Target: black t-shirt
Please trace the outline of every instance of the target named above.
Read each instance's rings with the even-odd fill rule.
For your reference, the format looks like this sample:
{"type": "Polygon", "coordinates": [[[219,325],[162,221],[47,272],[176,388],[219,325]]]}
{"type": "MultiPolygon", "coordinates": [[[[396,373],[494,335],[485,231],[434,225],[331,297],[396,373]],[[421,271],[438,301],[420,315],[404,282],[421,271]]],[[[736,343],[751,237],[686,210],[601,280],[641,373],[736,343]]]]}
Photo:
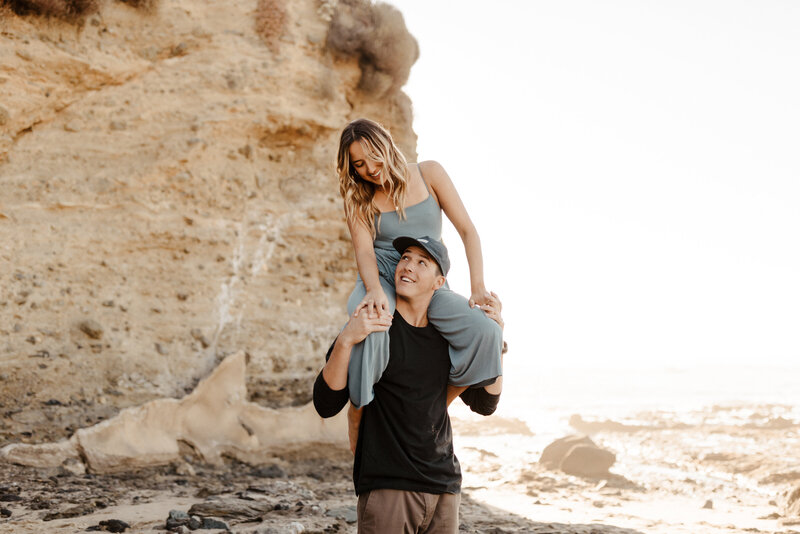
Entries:
{"type": "MultiPolygon", "coordinates": [[[[396,311],[390,330],[390,356],[388,365],[381,378],[375,386],[375,398],[364,408],[354,462],[354,483],[357,494],[375,489],[393,489],[434,493],[459,493],[461,478],[460,466],[453,450],[452,431],[447,411],[446,396],[450,365],[447,342],[432,325],[420,328],[409,325],[396,311]]],[[[322,417],[329,417],[339,412],[350,396],[347,388],[337,391],[331,390],[320,373],[314,385],[314,405],[322,417]]],[[[499,395],[490,395],[482,388],[462,398],[472,407],[473,403],[496,406],[499,395]]]]}

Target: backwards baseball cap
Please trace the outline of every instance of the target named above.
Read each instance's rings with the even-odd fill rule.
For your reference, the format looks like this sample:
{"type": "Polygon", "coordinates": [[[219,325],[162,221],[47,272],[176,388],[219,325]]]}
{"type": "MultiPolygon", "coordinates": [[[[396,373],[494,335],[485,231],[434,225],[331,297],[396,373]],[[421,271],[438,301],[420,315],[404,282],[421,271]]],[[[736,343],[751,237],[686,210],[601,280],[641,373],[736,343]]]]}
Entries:
{"type": "Polygon", "coordinates": [[[396,250],[402,254],[406,250],[412,246],[416,246],[426,251],[437,263],[443,275],[446,276],[450,267],[450,263],[446,247],[438,240],[426,236],[418,238],[414,238],[406,236],[402,236],[393,240],[393,245],[396,250]]]}

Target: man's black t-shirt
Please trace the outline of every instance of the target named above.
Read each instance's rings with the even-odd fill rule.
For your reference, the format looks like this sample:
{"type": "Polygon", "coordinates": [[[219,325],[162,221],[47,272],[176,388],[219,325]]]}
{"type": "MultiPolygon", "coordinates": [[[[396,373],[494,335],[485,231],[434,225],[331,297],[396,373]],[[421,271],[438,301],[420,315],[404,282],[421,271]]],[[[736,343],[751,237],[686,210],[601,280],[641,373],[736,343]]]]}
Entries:
{"type": "MultiPolygon", "coordinates": [[[[375,398],[364,408],[355,455],[353,478],[357,494],[375,489],[393,489],[431,493],[459,493],[461,480],[460,465],[453,451],[452,432],[446,401],[450,367],[448,344],[432,325],[420,328],[409,325],[396,310],[389,332],[390,356],[388,365],[375,387],[375,398]]],[[[314,385],[313,400],[318,413],[325,418],[336,415],[349,400],[349,389],[331,390],[320,371],[314,385]]],[[[491,395],[482,388],[465,390],[461,397],[473,411],[486,415],[491,414],[497,406],[499,395],[491,395]]],[[[332,345],[326,358],[330,357],[332,345]]]]}
{"type": "Polygon", "coordinates": [[[460,491],[461,476],[460,467],[453,450],[451,423],[447,411],[446,393],[450,367],[448,344],[432,325],[420,328],[409,325],[399,313],[395,313],[390,333],[390,356],[388,365],[375,387],[375,398],[364,409],[355,456],[354,479],[357,494],[375,489],[387,488],[432,493],[456,493],[460,491]]]}
{"type": "MultiPolygon", "coordinates": [[[[447,412],[446,393],[450,367],[448,344],[433,326],[413,327],[396,311],[389,331],[390,345],[390,356],[388,365],[375,387],[375,397],[364,409],[356,448],[353,477],[357,494],[375,489],[393,489],[434,493],[459,493],[461,477],[460,467],[453,450],[451,425],[447,412]]],[[[337,391],[331,390],[320,373],[314,385],[314,403],[321,416],[332,416],[339,412],[350,396],[347,388],[337,391]]]]}

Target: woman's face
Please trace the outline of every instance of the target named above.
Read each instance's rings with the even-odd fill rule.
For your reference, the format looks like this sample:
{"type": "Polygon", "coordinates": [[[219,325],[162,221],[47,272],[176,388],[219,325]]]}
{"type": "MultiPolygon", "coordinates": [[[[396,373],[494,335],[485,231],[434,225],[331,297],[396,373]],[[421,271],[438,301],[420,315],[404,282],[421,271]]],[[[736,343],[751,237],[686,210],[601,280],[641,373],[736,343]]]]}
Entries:
{"type": "Polygon", "coordinates": [[[349,154],[351,163],[360,177],[364,180],[379,186],[383,185],[385,181],[383,163],[369,159],[366,155],[361,143],[357,140],[352,143],[349,147],[349,154]]]}

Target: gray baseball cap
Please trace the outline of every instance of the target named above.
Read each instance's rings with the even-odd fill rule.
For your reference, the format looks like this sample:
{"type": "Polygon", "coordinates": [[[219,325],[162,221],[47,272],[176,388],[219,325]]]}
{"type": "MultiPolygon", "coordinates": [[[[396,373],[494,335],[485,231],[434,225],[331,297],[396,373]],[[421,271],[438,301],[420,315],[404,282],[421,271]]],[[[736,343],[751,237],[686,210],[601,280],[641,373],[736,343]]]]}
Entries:
{"type": "Polygon", "coordinates": [[[396,250],[402,254],[407,249],[412,246],[416,246],[426,251],[438,264],[443,275],[446,276],[450,267],[450,263],[446,247],[440,241],[427,236],[416,238],[406,236],[402,236],[393,240],[393,245],[396,250]]]}

